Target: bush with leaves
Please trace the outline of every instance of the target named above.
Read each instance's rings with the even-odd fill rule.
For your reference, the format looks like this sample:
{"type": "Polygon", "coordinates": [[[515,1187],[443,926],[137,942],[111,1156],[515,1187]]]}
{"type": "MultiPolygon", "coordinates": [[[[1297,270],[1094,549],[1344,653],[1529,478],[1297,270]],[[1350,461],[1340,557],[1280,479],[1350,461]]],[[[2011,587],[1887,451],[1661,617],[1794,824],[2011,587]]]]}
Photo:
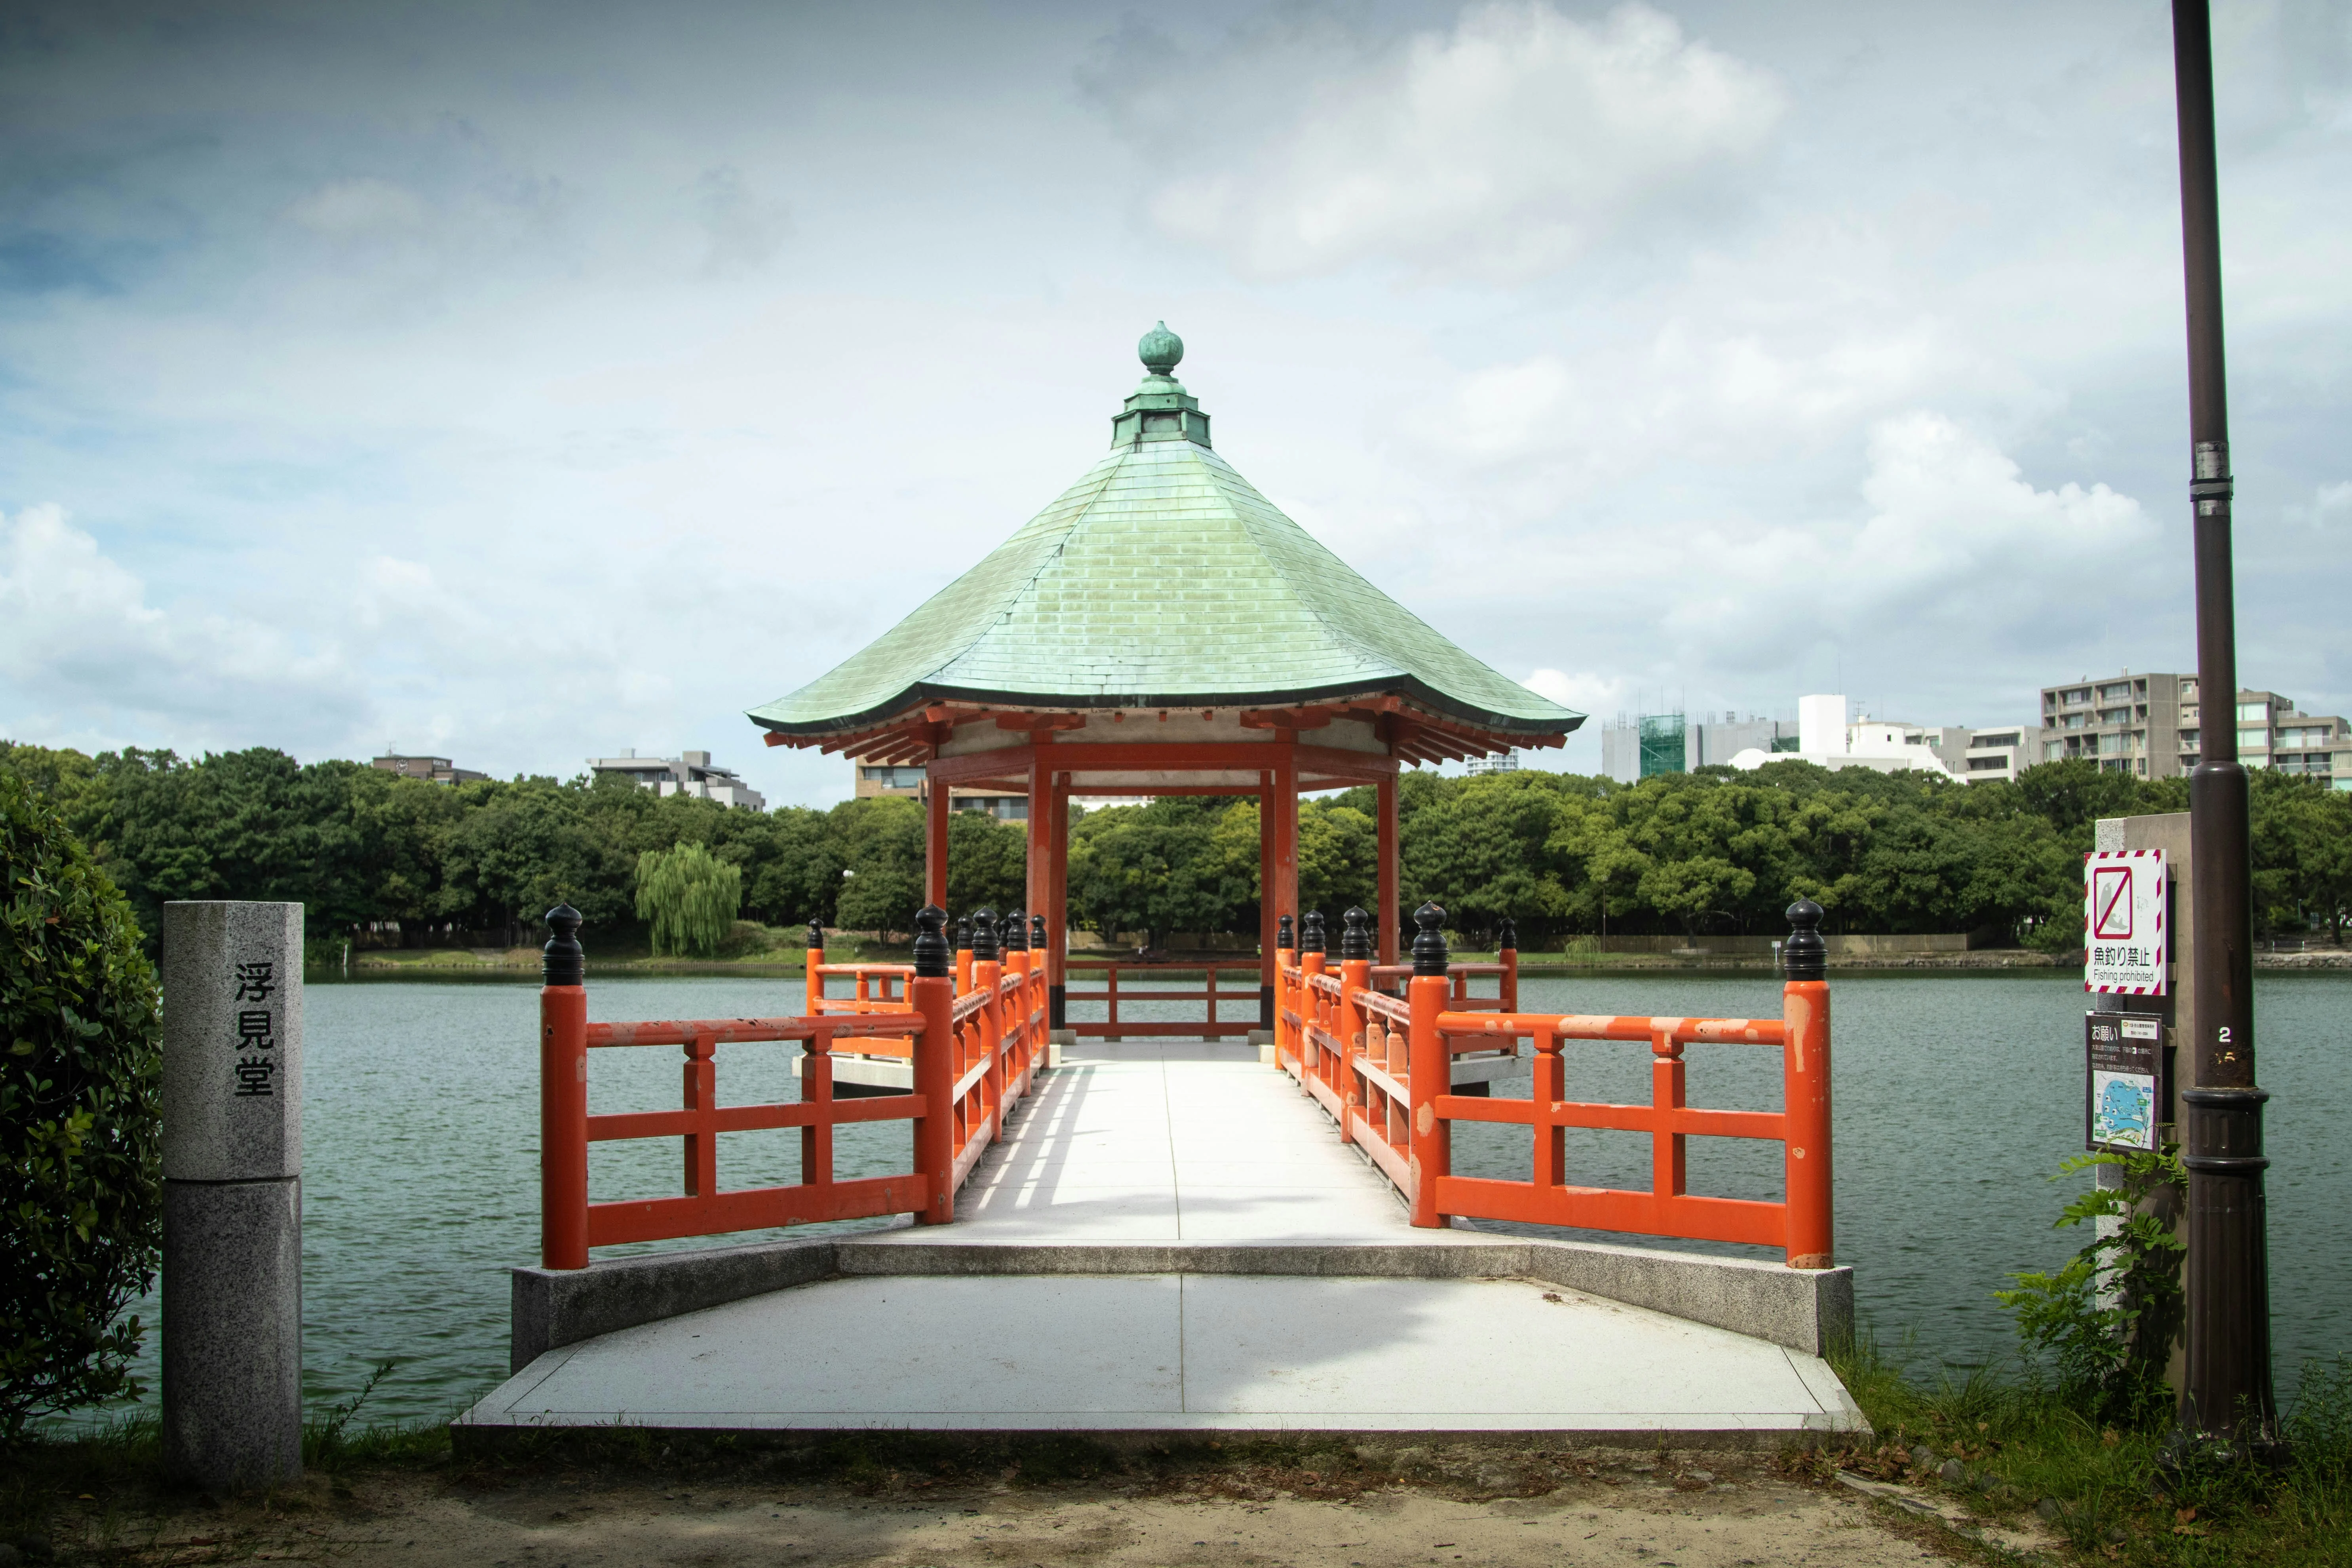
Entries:
{"type": "Polygon", "coordinates": [[[2066,1205],[2056,1224],[2061,1228],[2110,1218],[2120,1222],[2111,1232],[2098,1236],[2057,1271],[2016,1273],[2017,1289],[1994,1294],[2015,1315],[2029,1363],[2053,1373],[2060,1396],[2094,1420],[2140,1426],[2171,1410],[2172,1399],[2164,1373],[2181,1323],[2179,1274],[2186,1248],[2172,1226],[2186,1189],[2186,1172],[2174,1150],[2077,1155],[2061,1163],[2061,1175],[2107,1166],[2123,1171],[2121,1186],[2095,1186],[2066,1205]]]}
{"type": "Polygon", "coordinates": [[[701,842],[679,844],[669,850],[644,850],[638,858],[635,908],[639,918],[649,923],[653,953],[713,955],[730,931],[741,903],[741,867],[715,858],[701,842]]]}
{"type": "Polygon", "coordinates": [[[137,1394],[128,1368],[145,1331],[124,1309],[153,1284],[161,1232],[160,1110],[161,1027],[157,984],[128,902],[47,803],[18,779],[0,774],[0,1436],[16,1436],[32,1417],[137,1394]]]}

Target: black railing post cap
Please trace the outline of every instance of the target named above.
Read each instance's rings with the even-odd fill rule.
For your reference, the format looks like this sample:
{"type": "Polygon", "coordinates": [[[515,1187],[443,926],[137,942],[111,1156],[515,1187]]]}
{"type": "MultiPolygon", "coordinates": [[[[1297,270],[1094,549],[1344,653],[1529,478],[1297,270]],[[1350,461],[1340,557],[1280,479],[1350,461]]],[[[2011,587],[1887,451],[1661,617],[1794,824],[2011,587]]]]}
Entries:
{"type": "Polygon", "coordinates": [[[941,978],[951,974],[952,957],[944,931],[947,918],[944,910],[926,904],[916,915],[913,951],[915,974],[922,978],[941,978]]]}
{"type": "Polygon", "coordinates": [[[822,951],[824,946],[824,929],[819,919],[812,918],[807,922],[806,946],[810,949],[822,951]]]}
{"type": "Polygon", "coordinates": [[[1308,910],[1303,917],[1299,951],[1319,954],[1328,954],[1328,931],[1326,920],[1321,910],[1308,910]]]}
{"type": "Polygon", "coordinates": [[[1413,972],[1416,976],[1444,976],[1448,973],[1449,953],[1443,927],[1446,911],[1433,901],[1426,901],[1414,911],[1414,919],[1418,929],[1412,944],[1413,972]]]}
{"type": "Polygon", "coordinates": [[[1278,917],[1276,944],[1277,949],[1297,950],[1297,944],[1295,937],[1292,917],[1286,913],[1278,917]]]}
{"type": "Polygon", "coordinates": [[[971,950],[976,962],[993,962],[997,957],[997,949],[994,911],[990,908],[984,907],[973,912],[971,917],[972,928],[971,950]]]}
{"type": "Polygon", "coordinates": [[[1497,921],[1496,933],[1498,950],[1516,950],[1519,943],[1515,921],[1510,916],[1504,916],[1497,921]]]}
{"type": "Polygon", "coordinates": [[[1033,949],[1041,952],[1047,950],[1048,941],[1045,919],[1042,914],[1032,914],[1031,919],[1031,941],[1033,949]]]}
{"type": "Polygon", "coordinates": [[[1351,907],[1343,913],[1341,954],[1343,961],[1367,961],[1373,956],[1370,931],[1371,916],[1360,907],[1351,907]]]}
{"type": "Polygon", "coordinates": [[[1025,911],[1016,908],[1004,916],[1000,927],[1001,945],[1005,952],[1026,951],[1028,928],[1025,911]]]}
{"type": "Polygon", "coordinates": [[[584,949],[575,935],[583,922],[582,915],[565,901],[550,910],[543,919],[552,933],[542,950],[542,984],[548,985],[581,985],[584,984],[584,949]]]}
{"type": "Polygon", "coordinates": [[[1821,980],[1826,978],[1826,943],[1819,929],[1825,914],[1822,907],[1810,898],[1801,898],[1785,910],[1792,930],[1782,949],[1784,971],[1789,980],[1821,980]]]}

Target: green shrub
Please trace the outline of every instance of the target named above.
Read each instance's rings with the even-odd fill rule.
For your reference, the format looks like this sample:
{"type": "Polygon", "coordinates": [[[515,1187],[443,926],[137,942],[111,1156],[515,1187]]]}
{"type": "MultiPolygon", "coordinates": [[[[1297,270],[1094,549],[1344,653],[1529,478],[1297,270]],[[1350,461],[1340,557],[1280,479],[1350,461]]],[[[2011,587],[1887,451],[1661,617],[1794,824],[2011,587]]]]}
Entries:
{"type": "Polygon", "coordinates": [[[138,1393],[127,1368],[145,1330],[123,1310],[153,1283],[160,1242],[160,1011],[157,986],[128,902],[47,803],[17,778],[0,776],[0,1436],[15,1437],[31,1417],[138,1393]]]}

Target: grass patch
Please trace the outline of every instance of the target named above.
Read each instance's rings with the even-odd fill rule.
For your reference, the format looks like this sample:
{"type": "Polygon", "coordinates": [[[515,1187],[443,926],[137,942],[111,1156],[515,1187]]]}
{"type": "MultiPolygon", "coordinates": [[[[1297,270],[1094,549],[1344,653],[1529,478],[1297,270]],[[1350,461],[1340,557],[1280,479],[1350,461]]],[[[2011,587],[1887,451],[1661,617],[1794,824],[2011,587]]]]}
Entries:
{"type": "Polygon", "coordinates": [[[2289,1448],[2276,1467],[2197,1464],[2168,1471],[2163,1462],[2168,1426],[2163,1419],[2136,1427],[2100,1424],[2032,1378],[1979,1371],[1926,1383],[1867,1342],[1831,1360],[1880,1437],[1876,1448],[1823,1448],[1791,1459],[1825,1480],[1838,1470],[1941,1489],[1987,1517],[2037,1515],[2077,1551],[2095,1560],[2166,1565],[2261,1564],[2261,1568],[2323,1568],[2352,1558],[2352,1354],[2307,1364],[2282,1416],[2289,1448]]]}

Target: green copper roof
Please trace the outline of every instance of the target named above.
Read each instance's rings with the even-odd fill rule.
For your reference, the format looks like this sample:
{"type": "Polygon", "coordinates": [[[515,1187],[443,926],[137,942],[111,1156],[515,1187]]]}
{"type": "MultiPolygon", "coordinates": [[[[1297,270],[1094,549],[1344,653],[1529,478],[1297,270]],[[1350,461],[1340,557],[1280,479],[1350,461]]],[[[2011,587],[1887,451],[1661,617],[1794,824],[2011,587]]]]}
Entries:
{"type": "Polygon", "coordinates": [[[1028,707],[1273,706],[1315,699],[1392,692],[1495,731],[1562,735],[1583,719],[1491,669],[1381,593],[1266,500],[1208,445],[1208,418],[1170,374],[1183,347],[1161,324],[1139,345],[1151,373],[1114,421],[1114,448],[1045,511],[875,642],[825,676],[748,715],[768,729],[805,735],[864,728],[923,700],[970,700],[1028,707]]]}

